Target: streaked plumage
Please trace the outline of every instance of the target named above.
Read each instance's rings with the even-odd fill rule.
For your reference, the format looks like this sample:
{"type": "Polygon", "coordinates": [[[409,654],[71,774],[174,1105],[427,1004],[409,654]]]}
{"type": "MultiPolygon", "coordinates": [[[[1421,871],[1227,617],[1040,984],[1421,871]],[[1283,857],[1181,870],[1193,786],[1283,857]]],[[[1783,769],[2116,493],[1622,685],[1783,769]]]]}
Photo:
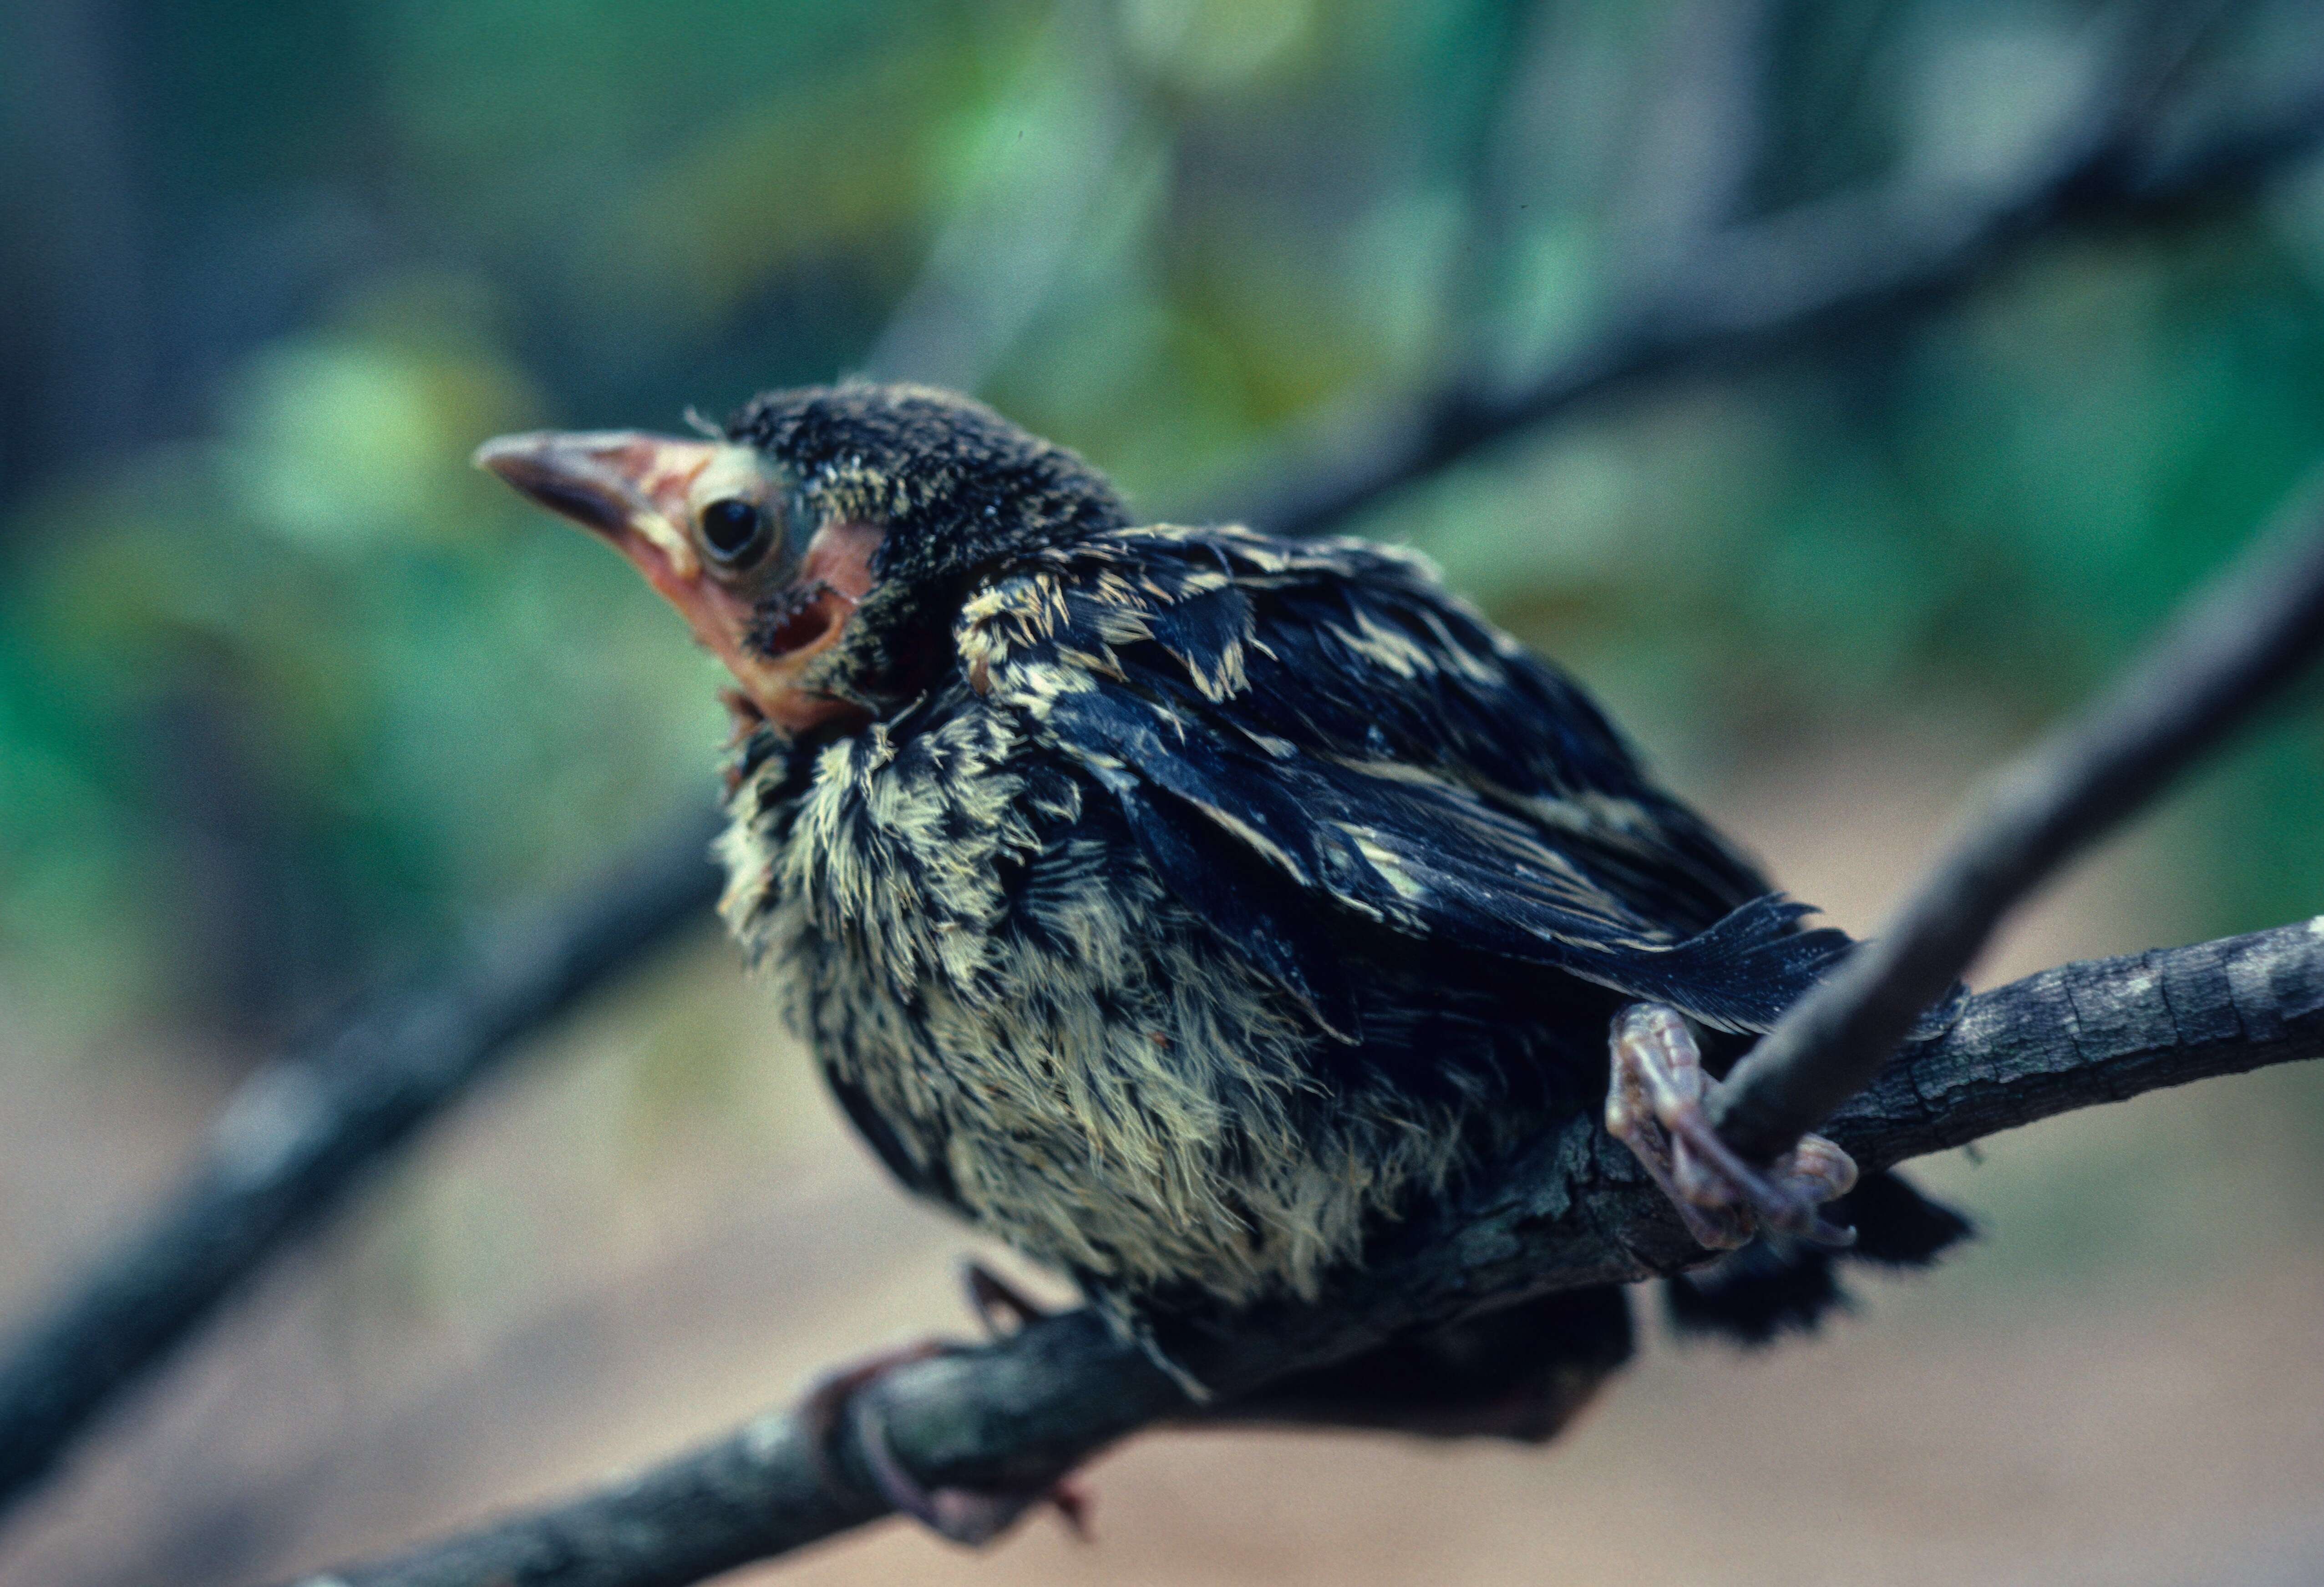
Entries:
{"type": "Polygon", "coordinates": [[[1667,1000],[1721,1029],[1763,1027],[1840,946],[1834,933],[1807,933],[1715,835],[1645,783],[1609,728],[1575,689],[1447,596],[1419,558],[1351,541],[1287,545],[1236,530],[1139,527],[1042,549],[970,590],[952,631],[958,662],[911,708],[828,744],[793,747],[762,729],[730,801],[728,923],[783,992],[844,1099],[899,1173],[1037,1257],[1115,1293],[1192,1288],[1241,1303],[1276,1288],[1312,1296],[1332,1263],[1354,1258],[1368,1227],[1474,1158],[1595,1100],[1608,1019],[1624,994],[1667,1000]]]}

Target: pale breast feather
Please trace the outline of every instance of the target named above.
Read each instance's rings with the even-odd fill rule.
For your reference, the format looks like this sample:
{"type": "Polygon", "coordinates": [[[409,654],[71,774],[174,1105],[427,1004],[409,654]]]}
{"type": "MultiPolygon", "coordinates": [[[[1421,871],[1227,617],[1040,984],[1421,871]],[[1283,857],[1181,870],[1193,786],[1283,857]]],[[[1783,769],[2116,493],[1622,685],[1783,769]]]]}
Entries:
{"type": "Polygon", "coordinates": [[[796,775],[760,770],[779,799],[759,798],[755,778],[738,789],[730,856],[740,869],[764,865],[771,884],[729,899],[730,919],[776,982],[851,1117],[905,1183],[964,1212],[1031,1254],[1114,1291],[1187,1284],[1236,1301],[1281,1288],[1310,1293],[1330,1265],[1353,1254],[1369,1223],[1416,1186],[1439,1184],[1462,1135],[1443,1101],[1333,1097],[1309,1060],[1317,1029],[1166,889],[1093,783],[1027,740],[1019,710],[956,696],[916,722],[824,748],[796,775]]]}

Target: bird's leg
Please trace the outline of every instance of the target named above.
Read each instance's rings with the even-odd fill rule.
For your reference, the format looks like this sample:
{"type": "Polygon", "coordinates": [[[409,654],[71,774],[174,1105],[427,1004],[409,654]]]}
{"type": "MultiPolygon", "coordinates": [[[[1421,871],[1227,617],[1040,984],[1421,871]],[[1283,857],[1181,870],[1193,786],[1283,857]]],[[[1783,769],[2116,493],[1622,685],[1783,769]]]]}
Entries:
{"type": "MultiPolygon", "coordinates": [[[[825,1488],[841,1493],[855,1487],[835,1459],[832,1440],[856,1394],[897,1367],[932,1358],[954,1347],[932,1338],[876,1353],[825,1372],[814,1382],[796,1411],[806,1430],[825,1488]]],[[[893,1494],[882,1494],[900,1510],[908,1507],[893,1494]]]]}
{"type": "Polygon", "coordinates": [[[1857,1179],[1856,1164],[1838,1145],[1818,1135],[1805,1135],[1793,1150],[1764,1168],[1744,1159],[1717,1136],[1702,1104],[1708,1081],[1694,1035],[1679,1011],[1664,1005],[1640,1002],[1618,1012],[1610,1031],[1611,1071],[1606,1105],[1606,1128],[1632,1151],[1676,1208],[1692,1237],[1708,1249],[1729,1250],[1746,1244],[1759,1225],[1825,1245],[1851,1244],[1854,1233],[1831,1224],[1817,1209],[1847,1192],[1857,1179]]]}
{"type": "MultiPolygon", "coordinates": [[[[937,1340],[926,1340],[863,1359],[824,1376],[810,1390],[800,1408],[825,1485],[840,1491],[851,1485],[832,1454],[832,1438],[845,1416],[881,1498],[953,1542],[973,1545],[991,1540],[1037,1504],[1052,1504],[1075,1536],[1087,1539],[1090,1496],[1068,1478],[1039,1490],[988,1491],[957,1488],[928,1489],[906,1470],[892,1451],[873,1388],[894,1368],[958,1351],[962,1346],[937,1340]]],[[[963,1274],[971,1308],[996,1339],[1013,1330],[1001,1325],[1005,1315],[1019,1328],[1047,1315],[1047,1310],[973,1260],[963,1274]]]]}
{"type": "Polygon", "coordinates": [[[970,1308],[992,1338],[1001,1339],[1051,1315],[1049,1309],[1036,1302],[976,1260],[969,1259],[962,1265],[962,1282],[970,1308]]]}

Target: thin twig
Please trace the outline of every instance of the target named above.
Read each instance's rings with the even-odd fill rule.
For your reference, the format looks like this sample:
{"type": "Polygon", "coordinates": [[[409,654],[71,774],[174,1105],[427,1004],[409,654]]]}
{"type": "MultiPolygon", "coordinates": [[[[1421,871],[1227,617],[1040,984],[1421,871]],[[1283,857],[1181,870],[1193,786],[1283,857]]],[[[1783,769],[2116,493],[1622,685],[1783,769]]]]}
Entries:
{"type": "MultiPolygon", "coordinates": [[[[2324,932],[2308,922],[2241,937],[2052,970],[1974,998],[1945,1036],[1916,1047],[1830,1122],[1831,1134],[1868,1166],[1883,1166],[2060,1113],[2192,1080],[2324,1055],[2324,932]]],[[[1328,1303],[1239,1319],[1231,1331],[1173,1340],[1174,1352],[1210,1384],[1238,1394],[1292,1370],[1348,1358],[1402,1331],[1452,1320],[1545,1291],[1667,1275],[1705,1259],[1633,1160],[1582,1119],[1445,1213],[1409,1230],[1328,1303]]],[[[777,1411],[666,1463],[552,1508],[494,1523],[391,1561],[306,1578],[315,1587],[676,1587],[808,1545],[880,1517],[881,1506],[824,1482],[807,1432],[794,1414],[777,1411]]],[[[890,1446],[923,1483],[1031,1486],[1056,1478],[1127,1434],[1188,1408],[1168,1379],[1085,1309],[1038,1322],[1004,1342],[894,1370],[876,1388],[890,1446]]],[[[859,1450],[843,1443],[833,1453],[861,1475],[859,1450]]]]}
{"type": "Polygon", "coordinates": [[[695,815],[571,905],[499,923],[413,992],[381,999],[325,1039],[263,1066],[241,1086],[212,1131],[206,1152],[163,1214],[115,1250],[50,1314],[33,1323],[0,1354],[0,1508],[25,1494],[94,1416],[159,1363],[286,1241],[323,1217],[401,1142],[456,1102],[521,1039],[564,1012],[617,970],[708,919],[719,879],[706,853],[713,831],[706,815],[695,815]]]}
{"type": "Polygon", "coordinates": [[[2063,864],[2139,808],[2301,674],[2324,643],[2324,508],[2312,500],[2219,577],[2096,706],[2036,745],[2000,775],[1889,926],[1794,1008],[1720,1087],[1709,1108],[1721,1136],[1739,1151],[1764,1160],[1779,1155],[1877,1074],[1922,1014],[1956,984],[2006,914],[2063,864]]]}
{"type": "Polygon", "coordinates": [[[2149,145],[2110,108],[2073,126],[2013,182],[1979,191],[1909,182],[1804,207],[1708,238],[1688,263],[1552,367],[1519,387],[1497,391],[1483,374],[1466,374],[1434,392],[1333,427],[1327,438],[1266,471],[1296,483],[1270,495],[1246,520],[1274,533],[1302,537],[1331,532],[1409,486],[1583,404],[1678,372],[1741,363],[1918,307],[1932,306],[1982,280],[2029,242],[2076,224],[2164,218],[2251,185],[2311,148],[2324,130],[2324,83],[2189,147],[2149,145]]]}

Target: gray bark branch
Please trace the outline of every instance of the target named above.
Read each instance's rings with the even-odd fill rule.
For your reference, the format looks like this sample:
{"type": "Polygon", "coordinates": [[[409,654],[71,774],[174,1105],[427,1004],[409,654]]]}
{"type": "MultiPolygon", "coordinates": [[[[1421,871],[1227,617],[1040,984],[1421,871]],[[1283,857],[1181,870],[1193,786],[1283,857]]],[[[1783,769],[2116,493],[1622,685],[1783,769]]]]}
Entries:
{"type": "MultiPolygon", "coordinates": [[[[1943,1037],[1908,1047],[1829,1121],[1826,1131],[1869,1167],[1889,1165],[2064,1112],[2190,1081],[2324,1055],[2324,919],[2186,947],[2065,965],[1973,997],[1943,1037]]],[[[1227,1398],[1288,1372],[1355,1355],[1408,1328],[1443,1323],[1546,1291],[1669,1275],[1708,1259],[1632,1160],[1591,1119],[1581,1119],[1439,1213],[1405,1228],[1323,1305],[1272,1308],[1170,1341],[1177,1358],[1227,1398]]],[[[807,1431],[795,1414],[778,1410],[675,1459],[560,1505],[503,1520],[387,1562],[307,1577],[300,1587],[677,1587],[802,1547],[879,1518],[858,1452],[838,1433],[833,1454],[856,1491],[835,1491],[823,1481],[807,1431]]],[[[1192,1408],[1168,1379],[1085,1309],[1040,1321],[1006,1340],[894,1370],[874,1387],[894,1453],[928,1486],[1016,1487],[1050,1481],[1130,1433],[1192,1408]]]]}

